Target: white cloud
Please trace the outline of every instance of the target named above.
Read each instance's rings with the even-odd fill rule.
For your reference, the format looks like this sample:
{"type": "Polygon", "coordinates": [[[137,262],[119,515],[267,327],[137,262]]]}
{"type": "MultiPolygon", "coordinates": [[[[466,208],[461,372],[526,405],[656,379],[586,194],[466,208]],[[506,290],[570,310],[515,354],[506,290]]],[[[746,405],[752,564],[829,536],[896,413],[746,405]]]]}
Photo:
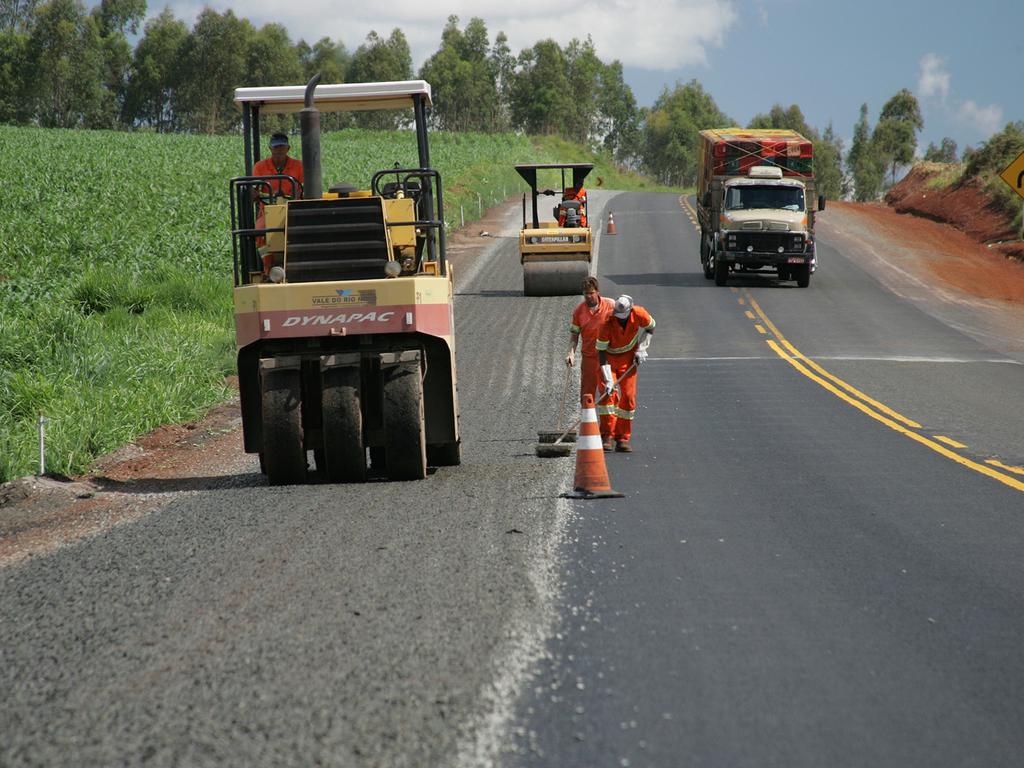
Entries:
{"type": "Polygon", "coordinates": [[[998,105],[990,105],[983,108],[971,100],[967,100],[961,105],[957,114],[957,119],[962,123],[977,131],[982,137],[988,137],[999,131],[1003,126],[1003,109],[998,105]]]}
{"type": "MultiPolygon", "coordinates": [[[[251,20],[257,27],[269,22],[283,23],[294,41],[302,38],[312,42],[326,36],[343,42],[351,51],[360,45],[372,29],[385,37],[397,26],[407,36],[416,68],[439,47],[442,30],[449,15],[458,15],[461,28],[474,16],[484,19],[492,43],[499,30],[505,32],[514,55],[542,39],[553,38],[564,45],[574,38],[585,40],[589,33],[601,60],[619,59],[624,65],[657,71],[670,71],[683,66],[707,63],[707,48],[722,45],[727,32],[739,18],[733,0],[595,0],[581,4],[543,0],[452,0],[442,6],[425,0],[394,0],[388,3],[358,3],[347,0],[317,0],[289,4],[284,14],[279,0],[253,0],[233,9],[237,15],[251,20]]],[[[190,26],[203,7],[209,6],[220,12],[232,7],[232,2],[186,0],[169,5],[174,15],[190,26]]]]}
{"type": "Polygon", "coordinates": [[[918,83],[918,94],[925,99],[937,96],[941,101],[945,101],[950,89],[951,76],[945,68],[945,61],[934,53],[926,53],[920,61],[920,71],[918,83]]]}

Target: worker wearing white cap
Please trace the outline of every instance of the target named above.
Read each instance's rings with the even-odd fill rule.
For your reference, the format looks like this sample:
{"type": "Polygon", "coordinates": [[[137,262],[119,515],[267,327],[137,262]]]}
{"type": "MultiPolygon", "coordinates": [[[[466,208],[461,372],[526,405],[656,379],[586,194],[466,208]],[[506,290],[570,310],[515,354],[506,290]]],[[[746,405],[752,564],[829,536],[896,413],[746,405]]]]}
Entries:
{"type": "Polygon", "coordinates": [[[647,310],[635,304],[631,296],[623,295],[616,300],[612,315],[606,321],[600,332],[595,346],[598,352],[601,373],[606,392],[615,406],[613,436],[616,452],[632,452],[630,443],[633,420],[636,408],[636,369],[647,360],[647,351],[655,326],[655,320],[647,310]]]}

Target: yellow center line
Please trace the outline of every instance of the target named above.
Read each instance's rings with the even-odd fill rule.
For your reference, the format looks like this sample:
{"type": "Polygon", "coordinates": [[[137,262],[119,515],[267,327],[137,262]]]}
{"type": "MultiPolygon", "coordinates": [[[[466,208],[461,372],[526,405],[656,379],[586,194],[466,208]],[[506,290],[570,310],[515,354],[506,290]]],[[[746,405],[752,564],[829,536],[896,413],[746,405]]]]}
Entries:
{"type": "Polygon", "coordinates": [[[755,320],[755,315],[749,310],[745,310],[745,314],[751,321],[755,320]]]}
{"type": "Polygon", "coordinates": [[[967,448],[967,446],[951,438],[944,436],[934,435],[934,439],[939,441],[954,448],[961,449],[967,448]]]}
{"type": "MultiPolygon", "coordinates": [[[[763,312],[752,296],[749,303],[781,343],[769,338],[765,341],[775,353],[803,375],[873,419],[959,464],[996,480],[1016,490],[1024,492],[1024,482],[985,465],[964,457],[936,441],[913,431],[907,425],[914,425],[915,430],[922,427],[878,403],[826,371],[803,355],[785,339],[763,312]],[[873,411],[869,404],[878,409],[873,411]]],[[[987,464],[1001,466],[994,460],[988,460],[987,464]]]]}
{"type": "Polygon", "coordinates": [[[985,463],[999,468],[1016,474],[1024,475],[1024,467],[1009,466],[995,459],[988,459],[985,463]]]}
{"type": "Polygon", "coordinates": [[[765,314],[753,296],[749,297],[750,305],[780,343],[796,358],[800,360],[824,377],[888,416],[914,429],[921,429],[922,425],[902,415],[867,395],[824,369],[814,361],[807,358],[788,341],[765,314]]]}
{"type": "Polygon", "coordinates": [[[766,335],[767,332],[763,326],[759,324],[755,324],[755,327],[758,332],[763,335],[766,335]]]}

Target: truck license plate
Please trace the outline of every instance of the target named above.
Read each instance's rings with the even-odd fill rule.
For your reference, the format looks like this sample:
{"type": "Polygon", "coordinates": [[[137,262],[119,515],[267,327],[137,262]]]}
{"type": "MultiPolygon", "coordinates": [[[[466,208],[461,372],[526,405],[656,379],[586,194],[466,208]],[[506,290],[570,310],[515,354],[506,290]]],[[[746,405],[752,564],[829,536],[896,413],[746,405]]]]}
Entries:
{"type": "Polygon", "coordinates": [[[788,264],[803,264],[805,260],[801,257],[788,257],[788,264]]]}

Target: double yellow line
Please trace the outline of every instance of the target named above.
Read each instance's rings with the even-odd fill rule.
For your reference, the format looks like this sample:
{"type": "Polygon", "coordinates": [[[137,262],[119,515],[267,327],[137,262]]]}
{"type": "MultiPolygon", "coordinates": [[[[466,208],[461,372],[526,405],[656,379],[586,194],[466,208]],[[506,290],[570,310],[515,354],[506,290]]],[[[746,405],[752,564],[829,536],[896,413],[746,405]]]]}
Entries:
{"type": "MultiPolygon", "coordinates": [[[[772,334],[774,338],[765,339],[768,346],[781,358],[790,364],[800,373],[831,393],[882,424],[947,458],[974,471],[992,478],[1016,490],[1024,492],[1024,481],[1012,475],[1024,476],[1024,468],[1008,466],[995,459],[987,459],[983,465],[952,450],[967,448],[963,444],[944,436],[921,434],[922,425],[906,417],[864,393],[826,370],[817,363],[805,356],[785,338],[748,291],[744,290],[739,304],[749,304],[753,312],[747,311],[746,315],[755,322],[755,328],[762,335],[772,334]]],[[[695,228],[699,230],[696,212],[686,195],[679,197],[680,206],[695,228]]]]}
{"type": "Polygon", "coordinates": [[[990,460],[983,464],[957,453],[948,446],[963,448],[962,444],[947,438],[936,436],[929,437],[920,433],[922,425],[900,414],[827,371],[814,361],[805,356],[789,342],[767,316],[754,298],[744,289],[744,298],[758,318],[774,337],[765,341],[771,349],[800,373],[837,397],[851,405],[878,422],[953,461],[972,470],[996,480],[1016,490],[1024,492],[1024,481],[999,471],[995,467],[1024,474],[1024,470],[1007,466],[995,460],[990,460]]]}

